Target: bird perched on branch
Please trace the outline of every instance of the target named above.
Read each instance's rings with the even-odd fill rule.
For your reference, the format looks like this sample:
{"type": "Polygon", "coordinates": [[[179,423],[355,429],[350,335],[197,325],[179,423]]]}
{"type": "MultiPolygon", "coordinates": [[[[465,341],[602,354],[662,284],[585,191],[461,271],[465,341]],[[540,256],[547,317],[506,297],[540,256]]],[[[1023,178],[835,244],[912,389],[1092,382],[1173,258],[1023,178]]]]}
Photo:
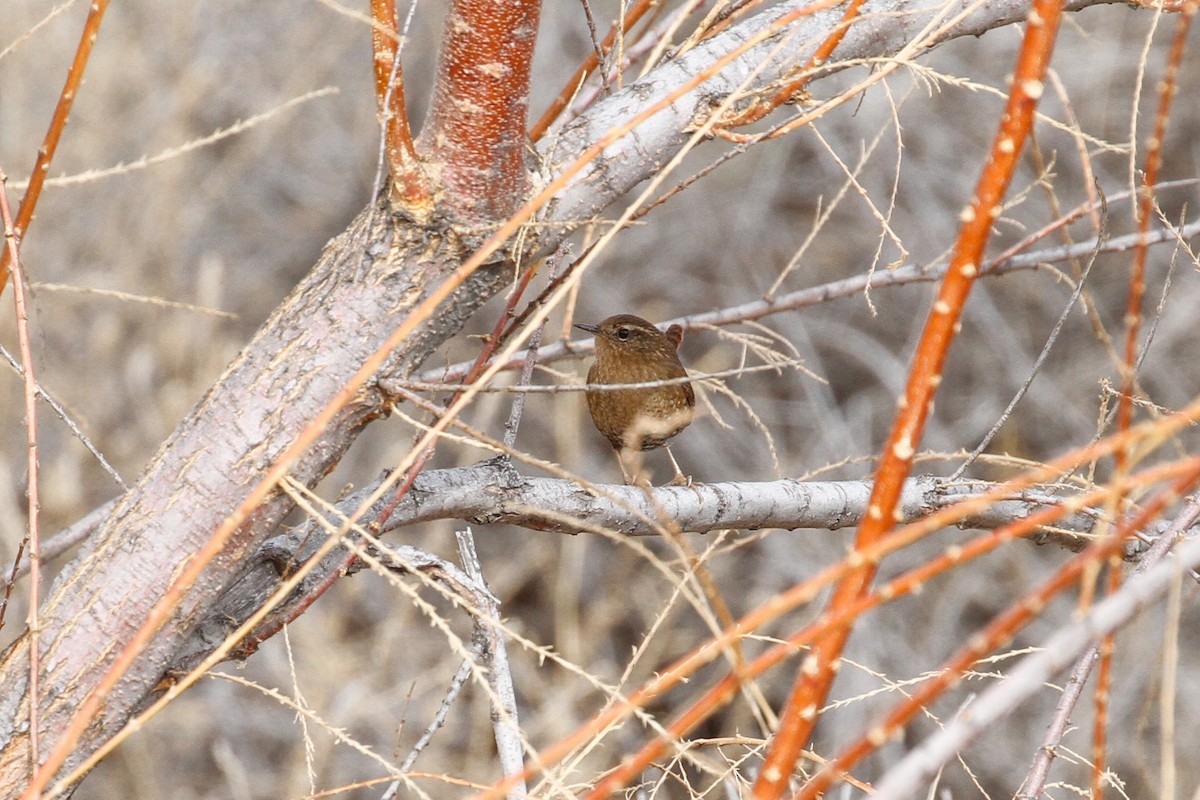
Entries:
{"type": "MultiPolygon", "coordinates": [[[[637,388],[586,391],[588,407],[595,426],[614,448],[626,483],[634,482],[626,465],[627,456],[633,462],[632,477],[637,478],[642,452],[662,447],[691,423],[695,412],[695,393],[689,381],[637,388]]],[[[597,325],[579,324],[574,326],[595,335],[595,360],[587,375],[587,386],[653,383],[686,378],[687,373],[676,353],[682,339],[682,328],[674,324],[664,333],[647,321],[636,316],[624,314],[607,318],[597,325]]],[[[689,483],[670,451],[665,448],[676,473],[675,483],[689,483]]]]}

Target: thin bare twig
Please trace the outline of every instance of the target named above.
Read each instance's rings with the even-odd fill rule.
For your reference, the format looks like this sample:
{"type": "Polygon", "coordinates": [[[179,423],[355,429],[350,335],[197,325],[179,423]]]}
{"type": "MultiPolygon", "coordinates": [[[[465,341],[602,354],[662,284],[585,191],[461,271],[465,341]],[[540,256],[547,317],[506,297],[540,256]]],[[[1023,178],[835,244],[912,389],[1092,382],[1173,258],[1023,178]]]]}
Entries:
{"type": "MultiPolygon", "coordinates": [[[[645,389],[699,382],[720,380],[726,378],[767,371],[779,374],[784,368],[797,369],[802,367],[801,362],[791,359],[773,363],[738,367],[711,373],[692,373],[686,377],[631,383],[595,385],[573,384],[557,384],[551,385],[520,383],[508,386],[484,386],[477,389],[481,393],[549,394],[588,392],[621,391],[631,389],[645,389]]],[[[400,389],[418,391],[461,391],[474,385],[469,383],[457,384],[446,384],[434,382],[395,380],[380,381],[381,386],[390,392],[400,389]]],[[[524,354],[528,357],[528,349],[524,354]]]]}
{"type": "MultiPolygon", "coordinates": [[[[38,774],[39,750],[40,660],[41,621],[39,616],[41,580],[40,529],[40,477],[38,457],[37,386],[34,372],[25,289],[26,279],[19,252],[19,234],[14,224],[7,198],[5,173],[0,169],[0,217],[3,223],[6,257],[11,268],[18,339],[22,366],[27,454],[27,535],[30,569],[29,602],[29,632],[30,640],[28,704],[28,720],[30,728],[30,758],[31,780],[38,774]]],[[[0,610],[0,625],[8,597],[6,592],[4,603],[0,610]]],[[[21,559],[19,548],[16,563],[21,559]]]]}
{"type": "MultiPolygon", "coordinates": [[[[530,130],[529,135],[532,141],[538,142],[562,112],[583,83],[596,68],[605,53],[610,52],[618,35],[623,35],[649,10],[656,4],[651,0],[638,0],[629,8],[624,10],[620,26],[614,26],[607,35],[566,83],[554,100],[530,130]]],[[[589,21],[594,42],[595,32],[589,14],[589,21]]]]}
{"type": "MultiPolygon", "coordinates": [[[[239,135],[284,112],[309,101],[338,94],[338,87],[327,86],[292,98],[269,109],[225,127],[216,129],[212,133],[163,150],[153,155],[144,155],[129,162],[109,167],[88,169],[78,173],[45,179],[44,185],[48,187],[62,187],[84,184],[119,175],[123,175],[158,165],[239,135]]],[[[33,179],[21,182],[13,181],[14,188],[28,187],[33,179]]],[[[54,286],[61,290],[81,290],[74,287],[54,286]]],[[[90,290],[98,294],[105,294],[105,290],[90,290]]],[[[222,315],[226,312],[210,312],[222,315]]],[[[187,307],[184,303],[178,306],[187,307]]]]}
{"type": "MultiPolygon", "coordinates": [[[[544,318],[531,333],[520,380],[521,384],[528,384],[532,377],[533,370],[537,362],[537,353],[541,343],[546,323],[544,318]]],[[[514,398],[509,417],[505,427],[504,445],[508,448],[514,447],[518,429],[525,405],[525,396],[522,392],[514,398]]],[[[562,273],[566,246],[561,246],[547,261],[549,266],[548,281],[552,286],[562,273]]]]}
{"type": "MultiPolygon", "coordinates": [[[[103,468],[123,490],[127,491],[129,487],[113,466],[56,399],[45,390],[40,384],[36,384],[35,388],[38,395],[46,402],[72,433],[97,460],[103,468]]],[[[19,375],[24,375],[24,370],[20,363],[4,348],[0,346],[0,354],[19,375]]],[[[44,546],[42,556],[47,554],[44,546]]]]}
{"type": "MultiPolygon", "coordinates": [[[[1138,202],[1135,206],[1138,233],[1144,235],[1150,228],[1155,202],[1155,190],[1163,160],[1163,145],[1172,102],[1176,91],[1179,65],[1182,60],[1192,19],[1198,7],[1194,2],[1186,5],[1176,21],[1176,27],[1163,78],[1159,83],[1159,101],[1152,135],[1148,143],[1146,159],[1138,202]]],[[[1118,401],[1116,424],[1118,431],[1126,430],[1132,421],[1138,370],[1139,336],[1142,320],[1148,246],[1141,244],[1134,250],[1128,285],[1128,295],[1124,318],[1126,331],[1120,376],[1121,392],[1118,401]]],[[[1094,694],[1095,713],[1093,725],[1091,788],[1093,800],[1103,800],[1107,757],[1107,733],[1109,701],[1112,678],[1112,654],[1115,642],[1114,634],[1110,633],[1099,643],[1100,659],[1094,694]]],[[[1121,573],[1117,559],[1109,557],[1106,592],[1111,596],[1120,589],[1121,573]]],[[[1134,455],[1130,449],[1120,449],[1114,455],[1118,476],[1128,470],[1134,455]]]]}
{"type": "Polygon", "coordinates": [[[1095,240],[1096,245],[1064,308],[1041,349],[1025,380],[987,433],[958,468],[950,476],[951,481],[960,478],[970,466],[988,446],[1006,422],[1017,405],[1027,392],[1044,364],[1071,312],[1080,298],[1096,261],[1100,248],[1107,237],[1106,225],[1099,232],[1095,240]]]}

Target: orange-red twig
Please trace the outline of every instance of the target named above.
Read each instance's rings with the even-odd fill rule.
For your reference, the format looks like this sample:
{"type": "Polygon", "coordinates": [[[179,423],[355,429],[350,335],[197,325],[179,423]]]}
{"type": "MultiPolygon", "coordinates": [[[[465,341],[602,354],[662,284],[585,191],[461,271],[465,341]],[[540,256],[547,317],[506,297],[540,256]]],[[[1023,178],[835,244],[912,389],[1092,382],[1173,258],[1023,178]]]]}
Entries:
{"type": "Polygon", "coordinates": [[[819,46],[807,63],[799,72],[799,77],[785,84],[766,98],[755,102],[742,112],[720,123],[720,128],[730,128],[748,125],[761,119],[780,106],[789,102],[812,78],[813,70],[826,62],[840,43],[852,24],[859,16],[859,11],[866,0],[851,0],[846,9],[840,22],[819,46]]]}
{"type": "MultiPolygon", "coordinates": [[[[992,223],[997,217],[1023,143],[1027,137],[1043,87],[1042,80],[1056,37],[1062,3],[1051,0],[1039,0],[1031,10],[1006,109],[971,203],[964,212],[963,225],[951,262],[916,351],[906,390],[881,457],[867,514],[856,535],[855,550],[860,551],[876,543],[894,524],[894,510],[917,447],[966,298],[974,282],[992,223]]],[[[817,639],[797,675],[796,683],[753,790],[755,800],[775,800],[785,791],[799,755],[808,740],[831,685],[850,628],[844,625],[817,639]]],[[[828,606],[835,614],[864,595],[874,576],[877,565],[867,562],[838,582],[828,606]]]]}
{"type": "MultiPolygon", "coordinates": [[[[1092,800],[1103,800],[1105,779],[1107,768],[1107,726],[1112,678],[1112,658],[1115,648],[1115,637],[1113,632],[1101,637],[1098,647],[1097,681],[1093,693],[1094,716],[1093,725],[1091,780],[1092,800]]],[[[1119,558],[1110,554],[1107,565],[1108,569],[1105,590],[1110,596],[1119,590],[1121,577],[1119,558]]]]}
{"type": "MultiPolygon", "coordinates": [[[[1192,18],[1197,9],[1197,3],[1190,2],[1178,18],[1174,36],[1163,78],[1159,85],[1159,102],[1156,115],[1154,131],[1148,145],[1143,179],[1136,208],[1136,219],[1139,235],[1144,236],[1149,229],[1154,215],[1156,186],[1163,159],[1163,144],[1172,101],[1177,88],[1179,67],[1183,57],[1192,18]]],[[[1126,332],[1123,363],[1122,390],[1117,419],[1117,430],[1127,428],[1132,418],[1136,363],[1143,300],[1145,289],[1145,270],[1148,248],[1143,243],[1134,249],[1126,312],[1126,332]]],[[[1118,458],[1123,459],[1126,455],[1118,453],[1118,458]]]]}
{"type": "Polygon", "coordinates": [[[372,30],[372,43],[376,100],[379,117],[384,133],[384,150],[389,173],[392,178],[392,197],[417,218],[425,218],[432,207],[428,182],[416,155],[407,114],[402,66],[399,55],[399,40],[396,24],[395,0],[371,0],[371,12],[374,23],[372,30]]]}
{"type": "MultiPolygon", "coordinates": [[[[1177,86],[1179,66],[1183,57],[1192,18],[1198,8],[1196,2],[1188,2],[1178,17],[1164,75],[1159,85],[1159,99],[1153,134],[1148,144],[1145,168],[1136,211],[1138,234],[1143,235],[1149,230],[1155,207],[1155,189],[1162,164],[1163,143],[1172,102],[1177,86]]],[[[1126,332],[1122,365],[1122,386],[1116,422],[1118,432],[1127,429],[1132,422],[1136,381],[1136,366],[1145,284],[1145,274],[1148,246],[1141,244],[1134,250],[1125,317],[1126,332]]],[[[1094,693],[1095,710],[1093,728],[1091,788],[1093,800],[1103,800],[1107,753],[1107,725],[1112,676],[1112,656],[1114,648],[1114,634],[1110,633],[1100,641],[1097,680],[1094,693]]],[[[1106,592],[1114,593],[1120,588],[1121,576],[1119,559],[1109,558],[1106,592]]],[[[1116,451],[1116,469],[1120,474],[1129,468],[1130,450],[1126,448],[1116,451]]]]}
{"type": "MultiPolygon", "coordinates": [[[[30,224],[50,165],[68,120],[69,114],[80,85],[109,0],[92,0],[74,57],[42,145],[39,149],[32,172],[13,227],[18,241],[23,240],[30,224]]],[[[0,250],[0,293],[8,278],[9,252],[0,250]]]]}

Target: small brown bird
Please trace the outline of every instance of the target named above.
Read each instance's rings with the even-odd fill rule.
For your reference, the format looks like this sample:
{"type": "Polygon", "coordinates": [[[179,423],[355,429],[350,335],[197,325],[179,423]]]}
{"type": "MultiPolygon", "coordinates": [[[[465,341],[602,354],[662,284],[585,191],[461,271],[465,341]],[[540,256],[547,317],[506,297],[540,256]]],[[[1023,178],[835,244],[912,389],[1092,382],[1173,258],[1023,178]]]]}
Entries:
{"type": "MultiPolygon", "coordinates": [[[[626,484],[632,482],[625,463],[625,454],[634,454],[634,477],[638,472],[641,452],[665,446],[667,441],[688,426],[694,418],[695,394],[690,383],[685,382],[651,388],[586,392],[591,417],[596,427],[608,440],[616,452],[626,484]]],[[[587,375],[588,385],[648,383],[688,377],[676,351],[682,339],[682,329],[675,324],[664,333],[645,320],[633,315],[623,314],[607,318],[598,325],[578,324],[574,326],[595,335],[596,358],[587,375]]],[[[667,453],[676,472],[675,482],[689,483],[667,447],[667,453]]]]}

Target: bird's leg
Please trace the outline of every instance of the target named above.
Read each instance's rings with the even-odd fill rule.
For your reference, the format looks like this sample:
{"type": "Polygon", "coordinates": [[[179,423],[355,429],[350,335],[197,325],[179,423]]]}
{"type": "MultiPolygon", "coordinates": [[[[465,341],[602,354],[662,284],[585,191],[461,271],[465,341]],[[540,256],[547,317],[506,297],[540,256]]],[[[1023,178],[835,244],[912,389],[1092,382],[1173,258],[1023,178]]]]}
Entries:
{"type": "Polygon", "coordinates": [[[623,478],[623,483],[627,485],[631,483],[629,475],[625,465],[624,454],[624,449],[614,449],[614,452],[617,458],[619,466],[621,470],[623,478]]]}
{"type": "Polygon", "coordinates": [[[643,460],[640,451],[629,448],[622,448],[615,451],[620,465],[625,485],[649,485],[649,480],[641,476],[641,468],[643,460]],[[631,462],[628,470],[626,466],[626,454],[630,456],[631,462]]]}
{"type": "Polygon", "coordinates": [[[693,483],[691,476],[684,475],[677,462],[670,450],[669,445],[664,445],[664,448],[675,471],[675,476],[670,483],[673,485],[682,485],[690,487],[693,483]]]}

